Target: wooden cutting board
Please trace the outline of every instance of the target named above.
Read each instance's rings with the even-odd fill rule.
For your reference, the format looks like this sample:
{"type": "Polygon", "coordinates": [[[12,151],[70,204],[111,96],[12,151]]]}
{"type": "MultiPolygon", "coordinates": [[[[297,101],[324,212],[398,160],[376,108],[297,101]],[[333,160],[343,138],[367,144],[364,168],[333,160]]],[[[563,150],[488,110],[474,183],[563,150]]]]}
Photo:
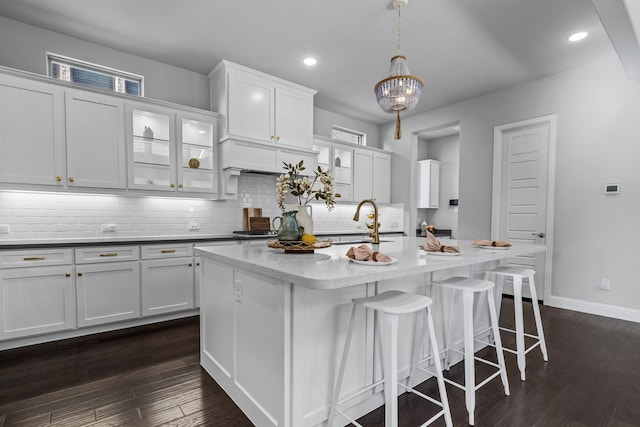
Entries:
{"type": "Polygon", "coordinates": [[[271,226],[270,219],[269,217],[250,217],[249,220],[249,228],[252,232],[257,230],[262,231],[266,231],[270,230],[271,226]]]}
{"type": "Polygon", "coordinates": [[[261,217],[262,215],[262,209],[260,208],[243,208],[243,230],[251,230],[249,222],[249,218],[252,217],[261,217]]]}

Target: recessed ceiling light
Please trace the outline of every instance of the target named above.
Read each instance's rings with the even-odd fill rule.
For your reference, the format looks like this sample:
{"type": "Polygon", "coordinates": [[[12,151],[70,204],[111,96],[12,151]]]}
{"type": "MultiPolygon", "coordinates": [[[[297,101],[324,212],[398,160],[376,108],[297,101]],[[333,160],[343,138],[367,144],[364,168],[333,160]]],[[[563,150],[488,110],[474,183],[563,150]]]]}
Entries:
{"type": "Polygon", "coordinates": [[[585,32],[577,32],[568,37],[568,41],[572,42],[576,42],[581,40],[587,37],[589,33],[585,32]]]}
{"type": "Polygon", "coordinates": [[[312,66],[316,65],[317,61],[316,58],[311,57],[307,57],[303,59],[303,63],[308,66],[312,66]]]}

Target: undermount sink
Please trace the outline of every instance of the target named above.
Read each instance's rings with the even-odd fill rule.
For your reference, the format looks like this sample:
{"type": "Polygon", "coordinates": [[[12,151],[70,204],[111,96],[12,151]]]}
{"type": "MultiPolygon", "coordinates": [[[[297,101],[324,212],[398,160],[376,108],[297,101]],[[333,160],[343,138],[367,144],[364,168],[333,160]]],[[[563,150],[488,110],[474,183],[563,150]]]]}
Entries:
{"type": "MultiPolygon", "coordinates": [[[[332,245],[347,245],[368,244],[374,244],[369,240],[355,240],[351,241],[348,241],[332,242],[332,245]]],[[[386,242],[392,242],[389,240],[380,240],[379,242],[381,243],[386,242]]]]}

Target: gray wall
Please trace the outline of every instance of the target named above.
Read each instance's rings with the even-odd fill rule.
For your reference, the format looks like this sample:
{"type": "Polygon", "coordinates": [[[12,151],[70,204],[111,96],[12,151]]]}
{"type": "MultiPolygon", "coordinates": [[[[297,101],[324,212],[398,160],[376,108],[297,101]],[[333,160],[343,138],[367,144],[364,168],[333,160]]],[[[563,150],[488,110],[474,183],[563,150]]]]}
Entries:
{"type": "Polygon", "coordinates": [[[381,148],[379,142],[379,127],[378,125],[351,118],[322,109],[314,108],[314,134],[331,138],[332,134],[332,126],[335,125],[353,130],[361,131],[367,134],[367,146],[381,148]]]}
{"type": "MultiPolygon", "coordinates": [[[[558,118],[553,255],[552,302],[557,305],[640,321],[640,291],[635,264],[640,253],[636,245],[640,238],[640,229],[637,220],[640,209],[640,128],[637,123],[640,112],[640,86],[628,79],[616,57],[502,91],[454,104],[437,110],[403,119],[403,141],[393,143],[393,124],[384,126],[381,131],[384,148],[397,153],[393,158],[394,180],[392,184],[393,202],[405,202],[408,215],[416,211],[413,201],[417,137],[414,132],[459,120],[461,125],[460,146],[460,179],[459,238],[470,239],[491,235],[491,207],[493,132],[495,126],[555,113],[558,118]],[[616,196],[604,196],[603,188],[604,183],[621,183],[621,193],[616,196]],[[611,278],[611,291],[598,290],[601,277],[611,278]]],[[[404,223],[413,225],[414,219],[404,223]]]]}
{"type": "Polygon", "coordinates": [[[0,16],[0,65],[39,74],[46,75],[46,53],[50,52],[145,76],[145,97],[208,110],[209,106],[209,79],[204,75],[113,49],[5,18],[0,16]]]}

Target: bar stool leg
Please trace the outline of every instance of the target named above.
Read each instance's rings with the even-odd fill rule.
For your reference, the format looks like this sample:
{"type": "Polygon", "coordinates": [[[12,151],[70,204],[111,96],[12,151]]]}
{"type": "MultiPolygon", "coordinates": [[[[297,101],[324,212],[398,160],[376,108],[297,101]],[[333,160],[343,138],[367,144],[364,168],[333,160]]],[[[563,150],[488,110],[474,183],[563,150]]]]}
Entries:
{"type": "Polygon", "coordinates": [[[384,387],[385,403],[385,426],[397,427],[398,414],[397,401],[398,380],[397,377],[397,352],[398,330],[398,316],[379,313],[381,326],[384,331],[383,335],[385,344],[382,349],[384,354],[383,361],[384,387]]]}
{"type": "Polygon", "coordinates": [[[474,425],[475,397],[475,378],[474,339],[473,316],[473,306],[474,294],[471,292],[462,292],[463,304],[463,311],[464,351],[465,381],[465,398],[466,406],[469,416],[469,424],[474,425]]]}
{"type": "Polygon", "coordinates": [[[516,338],[517,364],[521,374],[521,380],[525,381],[526,377],[525,374],[526,364],[524,336],[524,326],[522,302],[522,276],[517,275],[513,277],[514,303],[515,316],[516,338]]]}
{"type": "Polygon", "coordinates": [[[426,313],[430,339],[430,345],[434,359],[435,368],[440,397],[443,406],[444,412],[445,423],[447,427],[452,427],[453,425],[452,418],[450,412],[447,394],[442,372],[442,367],[440,361],[439,349],[437,343],[434,325],[432,316],[431,307],[428,307],[426,313]]]}
{"type": "Polygon", "coordinates": [[[498,318],[494,300],[494,296],[491,291],[487,291],[487,296],[490,315],[490,319],[495,339],[495,347],[501,378],[505,392],[505,395],[510,395],[509,383],[507,378],[506,367],[499,329],[498,318]]]}
{"type": "Polygon", "coordinates": [[[327,426],[333,426],[333,420],[336,414],[339,397],[339,393],[341,388],[349,350],[353,333],[356,311],[357,307],[354,303],[352,310],[346,338],[337,378],[333,393],[330,410],[327,423],[327,426]]]}
{"type": "Polygon", "coordinates": [[[534,313],[538,338],[539,339],[541,352],[542,352],[544,361],[548,361],[547,349],[542,325],[541,316],[538,303],[537,293],[533,276],[531,276],[528,278],[534,313]]]}

